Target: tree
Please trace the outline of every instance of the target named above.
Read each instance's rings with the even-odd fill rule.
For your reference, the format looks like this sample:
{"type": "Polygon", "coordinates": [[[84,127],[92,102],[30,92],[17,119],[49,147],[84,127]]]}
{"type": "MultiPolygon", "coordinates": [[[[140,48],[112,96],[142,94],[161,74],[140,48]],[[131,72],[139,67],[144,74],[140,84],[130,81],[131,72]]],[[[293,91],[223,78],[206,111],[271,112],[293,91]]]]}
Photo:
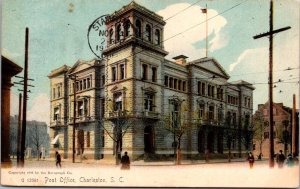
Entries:
{"type": "Polygon", "coordinates": [[[129,128],[133,124],[135,120],[134,118],[130,118],[129,114],[125,111],[117,110],[119,111],[113,112],[115,119],[113,119],[111,120],[113,124],[112,125],[112,132],[111,132],[106,128],[104,124],[105,120],[100,120],[99,123],[102,128],[103,126],[103,128],[110,138],[113,140],[114,144],[114,152],[116,165],[118,165],[120,163],[120,159],[122,148],[122,139],[127,132],[129,128]]]}
{"type": "Polygon", "coordinates": [[[171,105],[172,103],[173,108],[170,113],[170,114],[164,116],[163,119],[163,124],[165,129],[172,133],[173,133],[175,141],[174,145],[174,149],[176,146],[176,163],[177,165],[181,164],[181,147],[182,137],[184,133],[185,133],[192,128],[192,124],[187,118],[187,109],[185,105],[184,103],[183,105],[183,100],[180,100],[178,97],[171,100],[171,105]]]}
{"type": "Polygon", "coordinates": [[[253,135],[253,139],[259,143],[259,150],[261,155],[262,153],[262,145],[265,139],[264,138],[264,134],[265,130],[268,126],[268,122],[264,120],[264,117],[262,113],[258,111],[254,114],[252,123],[253,135]]]}
{"type": "Polygon", "coordinates": [[[28,136],[29,142],[28,146],[32,146],[37,156],[38,161],[40,159],[40,155],[41,151],[40,151],[42,146],[46,146],[46,144],[49,140],[49,136],[47,132],[46,125],[40,124],[37,123],[39,122],[33,121],[33,124],[26,128],[30,131],[27,132],[29,137],[28,136]]]}

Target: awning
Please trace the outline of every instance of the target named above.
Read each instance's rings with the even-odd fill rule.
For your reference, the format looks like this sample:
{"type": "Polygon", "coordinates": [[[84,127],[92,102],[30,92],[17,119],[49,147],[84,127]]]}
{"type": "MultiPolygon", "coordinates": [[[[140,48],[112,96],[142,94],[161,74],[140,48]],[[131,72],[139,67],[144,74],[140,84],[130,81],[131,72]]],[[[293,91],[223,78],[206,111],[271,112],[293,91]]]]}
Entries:
{"type": "Polygon", "coordinates": [[[55,136],[55,137],[51,142],[52,145],[57,144],[58,140],[60,136],[59,134],[55,136]]]}
{"type": "Polygon", "coordinates": [[[59,108],[56,108],[55,113],[55,114],[59,114],[59,108]]]}

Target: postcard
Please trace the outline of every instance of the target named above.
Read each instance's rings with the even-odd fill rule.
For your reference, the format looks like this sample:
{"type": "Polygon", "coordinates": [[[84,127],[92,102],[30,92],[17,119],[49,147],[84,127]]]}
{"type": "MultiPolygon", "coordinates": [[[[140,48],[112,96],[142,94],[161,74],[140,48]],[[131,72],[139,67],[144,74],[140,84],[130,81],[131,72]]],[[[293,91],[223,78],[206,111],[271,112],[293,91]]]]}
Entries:
{"type": "Polygon", "coordinates": [[[2,4],[1,73],[1,186],[116,187],[235,187],[290,188],[299,187],[299,13],[299,0],[153,0],[101,0],[64,0],[42,1],[4,0],[2,4]]]}

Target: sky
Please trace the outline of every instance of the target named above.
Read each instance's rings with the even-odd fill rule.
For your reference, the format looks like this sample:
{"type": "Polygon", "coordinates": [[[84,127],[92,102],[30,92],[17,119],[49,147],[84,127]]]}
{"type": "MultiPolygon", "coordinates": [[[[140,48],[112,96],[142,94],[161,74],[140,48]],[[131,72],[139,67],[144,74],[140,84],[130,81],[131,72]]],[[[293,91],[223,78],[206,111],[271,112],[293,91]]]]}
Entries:
{"type": "MultiPolygon", "coordinates": [[[[208,10],[208,45],[209,49],[208,56],[213,57],[219,62],[231,77],[228,81],[245,80],[255,85],[254,97],[254,111],[258,105],[268,101],[268,85],[269,41],[267,37],[254,40],[252,36],[269,31],[269,0],[154,0],[136,0],[135,2],[164,17],[166,23],[164,31],[164,45],[169,54],[166,58],[172,60],[172,57],[182,54],[187,56],[189,61],[205,57],[206,35],[205,15],[201,11],[207,4],[208,10]]],[[[29,27],[29,78],[35,79],[29,83],[35,86],[29,95],[28,106],[28,119],[49,122],[50,118],[50,82],[47,76],[51,71],[65,64],[71,66],[75,64],[77,60],[90,60],[96,57],[89,48],[87,37],[88,27],[94,20],[103,15],[110,14],[128,4],[131,0],[54,0],[50,1],[42,0],[5,0],[2,4],[2,20],[1,53],[22,67],[24,66],[25,27],[29,27]]],[[[292,107],[292,95],[296,94],[297,102],[299,102],[299,0],[274,0],[274,30],[291,25],[291,29],[274,35],[274,86],[274,102],[282,102],[287,106],[292,107]]],[[[11,102],[11,115],[18,114],[18,95],[20,87],[14,85],[12,89],[11,102]]],[[[19,81],[15,77],[12,81],[19,81]]]]}

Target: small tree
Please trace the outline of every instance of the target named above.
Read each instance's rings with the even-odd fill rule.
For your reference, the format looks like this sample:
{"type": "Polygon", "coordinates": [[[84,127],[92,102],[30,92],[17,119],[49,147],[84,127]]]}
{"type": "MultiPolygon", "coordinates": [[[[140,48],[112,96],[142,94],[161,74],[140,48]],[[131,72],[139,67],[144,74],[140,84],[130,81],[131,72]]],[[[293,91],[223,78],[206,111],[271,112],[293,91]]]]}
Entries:
{"type": "Polygon", "coordinates": [[[252,126],[253,135],[253,139],[259,143],[259,150],[261,155],[262,153],[262,145],[265,139],[264,138],[264,132],[265,130],[268,126],[268,122],[265,121],[264,118],[263,114],[261,112],[257,111],[254,115],[253,117],[252,126]]]}
{"type": "Polygon", "coordinates": [[[181,147],[182,137],[184,133],[185,133],[192,128],[192,124],[187,117],[187,108],[185,104],[183,104],[183,101],[177,98],[175,98],[171,100],[171,105],[173,102],[174,108],[170,113],[170,114],[164,116],[163,118],[163,122],[164,128],[173,134],[175,138],[176,142],[177,145],[174,144],[174,149],[176,146],[176,163],[177,165],[181,164],[181,147]]]}
{"type": "Polygon", "coordinates": [[[122,111],[118,110],[120,111],[115,112],[115,119],[110,120],[113,122],[112,128],[113,126],[112,131],[110,131],[105,127],[104,123],[105,121],[103,120],[99,121],[100,126],[103,127],[103,128],[108,135],[113,141],[114,142],[114,146],[115,162],[117,166],[120,162],[120,157],[122,149],[122,139],[127,132],[130,126],[132,126],[133,123],[135,119],[131,118],[130,119],[129,113],[128,115],[126,111],[122,111]]]}

